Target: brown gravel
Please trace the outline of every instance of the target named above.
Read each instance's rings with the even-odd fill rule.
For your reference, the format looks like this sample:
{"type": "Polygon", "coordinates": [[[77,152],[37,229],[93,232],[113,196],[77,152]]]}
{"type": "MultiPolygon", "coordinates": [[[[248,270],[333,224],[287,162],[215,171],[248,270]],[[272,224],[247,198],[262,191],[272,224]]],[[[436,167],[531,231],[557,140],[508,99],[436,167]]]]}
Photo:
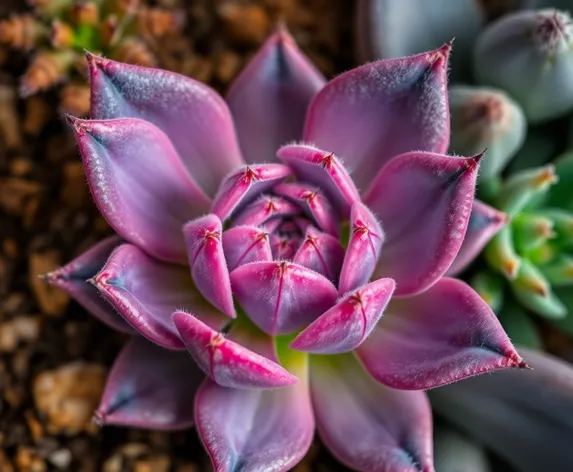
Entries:
{"type": "MultiPolygon", "coordinates": [[[[196,472],[212,470],[194,432],[165,433],[110,427],[99,430],[89,420],[101,392],[104,375],[124,341],[124,336],[113,332],[93,319],[62,292],[47,286],[38,276],[64,263],[110,232],[92,203],[75,146],[59,114],[60,108],[79,109],[85,101],[85,90],[71,85],[62,91],[56,90],[22,100],[17,95],[17,84],[30,56],[0,48],[0,472],[68,471],[81,472],[196,472]]],[[[223,92],[273,28],[281,22],[285,23],[301,47],[328,77],[353,66],[351,35],[353,0],[187,0],[182,3],[186,16],[185,36],[171,37],[156,46],[164,66],[206,82],[223,92]]],[[[299,472],[344,470],[316,444],[306,460],[294,470],[299,472]]],[[[1,0],[0,19],[25,9],[27,3],[19,0],[1,0]]]]}

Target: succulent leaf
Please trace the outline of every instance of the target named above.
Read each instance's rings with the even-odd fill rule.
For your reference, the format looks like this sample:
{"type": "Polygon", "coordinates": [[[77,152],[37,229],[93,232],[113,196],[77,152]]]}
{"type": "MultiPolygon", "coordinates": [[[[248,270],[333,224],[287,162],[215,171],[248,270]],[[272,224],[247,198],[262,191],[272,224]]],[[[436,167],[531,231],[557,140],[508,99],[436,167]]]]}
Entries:
{"type": "Polygon", "coordinates": [[[358,188],[366,189],[380,168],[393,156],[414,150],[441,153],[447,152],[449,141],[449,114],[447,92],[447,64],[450,48],[448,44],[436,50],[410,57],[370,63],[345,73],[330,81],[317,95],[310,104],[306,119],[303,140],[337,155],[352,175],[358,188]]]}
{"type": "MultiPolygon", "coordinates": [[[[173,314],[173,321],[187,349],[203,372],[212,380],[221,386],[231,388],[252,388],[259,389],[283,387],[297,383],[297,378],[271,360],[252,351],[231,339],[227,339],[223,334],[212,329],[190,314],[179,311],[173,314]]],[[[268,342],[273,343],[269,337],[268,342]]]]}
{"type": "Polygon", "coordinates": [[[88,54],[91,92],[91,117],[97,120],[117,118],[141,118],[157,126],[168,136],[185,166],[207,194],[213,197],[221,180],[230,172],[244,163],[239,147],[230,111],[223,99],[209,87],[194,80],[169,71],[125,64],[88,54]]]}
{"type": "Polygon", "coordinates": [[[204,377],[187,353],[170,351],[159,347],[137,336],[130,340],[119,354],[110,372],[101,402],[95,414],[95,422],[106,425],[118,425],[157,430],[175,430],[188,428],[194,425],[193,409],[191,401],[204,377]]]}
{"type": "Polygon", "coordinates": [[[192,312],[213,329],[221,329],[229,319],[213,307],[202,297],[191,281],[187,268],[177,265],[163,263],[149,257],[139,248],[130,244],[124,244],[115,249],[106,263],[91,281],[102,295],[138,333],[155,343],[168,349],[185,349],[171,318],[172,313],[181,308],[192,312]]]}
{"type": "Polygon", "coordinates": [[[395,282],[391,279],[386,278],[377,280],[346,293],[338,303],[321,315],[303,330],[289,346],[294,349],[316,354],[335,354],[352,351],[365,341],[376,325],[386,308],[395,289],[395,282]]]}
{"type": "Polygon", "coordinates": [[[367,472],[375,470],[411,472],[429,472],[433,470],[432,455],[432,427],[430,407],[425,394],[420,391],[407,392],[395,390],[374,382],[351,355],[313,357],[311,361],[311,392],[318,430],[322,440],[339,460],[354,470],[367,472]]]}
{"type": "Polygon", "coordinates": [[[141,247],[152,256],[171,262],[183,262],[187,259],[183,237],[180,229],[183,223],[205,212],[209,205],[209,199],[197,186],[189,175],[167,136],[158,128],[149,122],[140,119],[84,120],[70,118],[79,146],[91,191],[99,209],[118,234],[130,242],[141,247]]]}
{"type": "Polygon", "coordinates": [[[439,280],[452,264],[462,245],[470,217],[473,201],[479,160],[481,156],[459,159],[431,153],[413,152],[395,157],[381,169],[362,199],[380,221],[385,233],[384,247],[374,274],[374,278],[389,277],[395,279],[397,286],[396,295],[411,295],[422,292],[439,280]]]}
{"type": "Polygon", "coordinates": [[[412,390],[434,388],[478,374],[508,367],[522,367],[526,365],[515,350],[496,317],[485,302],[466,283],[453,279],[443,278],[419,296],[401,299],[393,299],[377,326],[367,339],[356,351],[367,371],[378,381],[393,388],[412,390]]]}
{"type": "Polygon", "coordinates": [[[227,96],[227,101],[234,118],[241,147],[247,163],[257,163],[277,161],[276,152],[279,147],[293,141],[301,140],[302,136],[304,119],[307,107],[313,97],[324,85],[326,81],[320,73],[300,51],[292,38],[284,28],[279,28],[266,42],[234,82],[227,96]]]}

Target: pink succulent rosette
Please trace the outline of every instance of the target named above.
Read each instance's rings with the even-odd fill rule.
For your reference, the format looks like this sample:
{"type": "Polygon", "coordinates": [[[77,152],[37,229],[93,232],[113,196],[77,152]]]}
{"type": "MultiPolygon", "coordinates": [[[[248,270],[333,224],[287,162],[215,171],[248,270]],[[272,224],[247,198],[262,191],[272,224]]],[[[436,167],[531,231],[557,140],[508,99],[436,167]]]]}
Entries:
{"type": "Polygon", "coordinates": [[[236,81],[225,100],[206,85],[170,72],[127,65],[88,55],[92,94],[92,120],[69,119],[77,138],[91,191],[101,212],[119,236],[107,239],[49,277],[108,325],[133,336],[113,366],[96,418],[102,423],[175,430],[195,425],[217,471],[287,471],[300,461],[311,444],[316,426],[324,443],[340,461],[360,471],[433,471],[430,407],[423,391],[491,370],[525,366],[490,309],[467,284],[443,275],[468,263],[503,222],[500,216],[473,199],[480,156],[463,158],[444,155],[448,147],[447,63],[450,46],[408,58],[373,62],[340,75],[328,83],[297,48],[290,36],[281,29],[269,39],[236,81]]]}

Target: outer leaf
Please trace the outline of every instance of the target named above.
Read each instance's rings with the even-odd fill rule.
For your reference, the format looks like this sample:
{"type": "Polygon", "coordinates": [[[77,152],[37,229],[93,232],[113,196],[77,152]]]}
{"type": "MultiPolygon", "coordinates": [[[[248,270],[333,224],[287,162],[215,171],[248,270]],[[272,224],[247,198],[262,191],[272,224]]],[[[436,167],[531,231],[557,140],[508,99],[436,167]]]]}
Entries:
{"type": "Polygon", "coordinates": [[[396,280],[397,287],[396,295],[410,295],[422,292],[436,282],[448,269],[459,251],[465,236],[473,202],[478,166],[480,156],[469,158],[455,158],[431,153],[413,152],[396,157],[381,169],[364,197],[364,202],[380,220],[386,236],[382,253],[373,278],[390,277],[396,280]]]}
{"type": "Polygon", "coordinates": [[[223,177],[243,163],[230,112],[225,102],[215,91],[198,81],[167,71],[123,64],[88,54],[91,91],[91,116],[96,119],[107,119],[125,117],[142,118],[154,124],[167,134],[191,174],[209,195],[214,195],[223,177]]]}
{"type": "Polygon", "coordinates": [[[356,202],[352,207],[350,218],[350,239],[347,247],[341,272],[339,286],[339,293],[344,294],[361,286],[369,281],[375,269],[380,256],[380,252],[384,239],[384,232],[374,216],[368,208],[360,202],[356,202]]]}
{"type": "Polygon", "coordinates": [[[109,375],[101,402],[95,414],[95,420],[100,424],[110,424],[158,430],[172,430],[188,428],[194,425],[192,400],[196,391],[204,377],[186,353],[168,351],[148,342],[141,338],[133,338],[123,349],[116,360],[109,375]]]}
{"type": "Polygon", "coordinates": [[[251,388],[260,389],[281,387],[291,385],[297,382],[297,378],[274,362],[225,337],[217,331],[213,330],[193,316],[184,312],[178,311],[173,314],[173,320],[186,347],[202,370],[215,382],[223,387],[236,388],[251,388]]]}
{"type": "Polygon", "coordinates": [[[201,293],[209,302],[232,318],[236,318],[229,275],[221,240],[222,230],[222,223],[216,215],[210,214],[187,223],[184,227],[183,231],[188,249],[189,261],[192,276],[196,286],[201,293]]]}
{"type": "Polygon", "coordinates": [[[282,145],[302,138],[302,129],[307,108],[312,98],[325,83],[325,79],[296,46],[295,42],[283,27],[270,37],[244,70],[234,82],[226,98],[235,119],[241,147],[248,163],[258,163],[275,160],[276,151],[282,145]]]}
{"type": "Polygon", "coordinates": [[[212,205],[211,212],[218,216],[222,221],[226,220],[242,205],[248,203],[258,196],[268,191],[274,186],[291,175],[291,170],[286,166],[279,164],[263,164],[243,168],[229,176],[223,181],[212,205]]]}
{"type": "Polygon", "coordinates": [[[320,435],[325,444],[340,461],[355,470],[366,472],[374,471],[397,472],[433,472],[432,455],[432,422],[430,408],[425,394],[419,391],[413,392],[398,391],[374,382],[351,355],[333,357],[313,358],[311,366],[311,390],[314,409],[320,435]]]}
{"type": "Polygon", "coordinates": [[[229,271],[231,271],[240,266],[250,262],[265,261],[271,261],[272,257],[271,248],[269,242],[269,235],[265,230],[251,226],[236,226],[224,232],[222,238],[223,248],[229,271]]]}
{"type": "Polygon", "coordinates": [[[573,370],[570,365],[546,353],[520,348],[521,352],[533,368],[532,372],[505,371],[465,380],[431,392],[432,405],[439,412],[469,435],[494,451],[521,472],[557,471],[568,470],[573,462],[573,451],[570,446],[573,433],[573,370]]]}
{"type": "Polygon", "coordinates": [[[220,329],[228,319],[205,301],[193,285],[186,268],[163,263],[151,258],[134,245],[124,244],[116,249],[102,269],[91,281],[102,294],[133,328],[143,336],[167,349],[185,349],[171,318],[172,313],[178,309],[191,311],[212,328],[220,329]]]}
{"type": "Polygon", "coordinates": [[[340,214],[347,219],[353,203],[360,200],[360,196],[350,176],[338,158],[332,153],[324,151],[309,145],[290,145],[280,148],[277,154],[279,159],[291,167],[299,180],[315,185],[323,191],[340,214]]]}
{"type": "Polygon", "coordinates": [[[323,233],[310,226],[306,229],[305,238],[301,244],[293,258],[293,262],[297,263],[323,275],[336,284],[340,273],[345,253],[344,249],[338,240],[329,234],[323,233]]]}
{"type": "Polygon", "coordinates": [[[479,255],[487,244],[508,221],[507,215],[477,200],[474,200],[466,234],[461,247],[456,257],[447,272],[448,275],[455,275],[461,272],[479,255]]]}
{"type": "Polygon", "coordinates": [[[379,381],[391,387],[408,390],[433,388],[474,375],[508,367],[527,367],[515,350],[496,317],[487,304],[466,283],[453,279],[444,278],[422,294],[411,298],[393,301],[388,308],[384,316],[370,336],[357,350],[359,357],[370,374],[379,381]]]}
{"type": "Polygon", "coordinates": [[[446,153],[449,142],[449,114],[447,90],[447,65],[450,48],[449,44],[436,50],[411,57],[373,62],[344,73],[328,83],[318,94],[310,105],[305,124],[303,139],[335,154],[344,161],[356,184],[362,188],[367,187],[380,167],[392,157],[405,152],[416,150],[440,153],[446,153]]]}
{"type": "Polygon", "coordinates": [[[315,319],[335,303],[337,296],[337,291],[333,284],[321,275],[300,265],[283,261],[276,262],[254,262],[240,267],[231,272],[231,282],[235,297],[254,323],[264,331],[272,335],[293,333],[315,319]]]}
{"type": "Polygon", "coordinates": [[[195,418],[199,434],[211,458],[215,470],[222,472],[261,471],[286,472],[296,465],[305,455],[311,443],[314,431],[314,421],[308,388],[307,372],[306,367],[295,372],[301,380],[295,385],[275,390],[245,390],[224,388],[207,379],[201,387],[196,397],[195,408],[195,418]]]}
{"type": "Polygon", "coordinates": [[[48,282],[64,290],[88,311],[105,324],[118,331],[128,334],[134,334],[135,331],[98,292],[96,288],[86,281],[92,277],[99,271],[115,248],[122,243],[122,239],[116,236],[111,236],[95,245],[65,266],[55,271],[48,273],[45,277],[48,282]]]}
{"type": "Polygon", "coordinates": [[[334,354],[352,351],[365,341],[374,328],[381,317],[391,297],[395,287],[393,279],[380,279],[363,286],[351,293],[347,293],[338,303],[323,314],[302,331],[291,344],[291,348],[318,354],[334,354]]]}
{"type": "Polygon", "coordinates": [[[77,138],[91,191],[98,207],[111,226],[125,239],[141,247],[150,254],[160,259],[179,262],[186,261],[185,247],[180,228],[183,223],[206,211],[210,201],[190,177],[166,135],[160,129],[145,121],[134,119],[121,119],[105,121],[94,121],[70,119],[77,138]]]}

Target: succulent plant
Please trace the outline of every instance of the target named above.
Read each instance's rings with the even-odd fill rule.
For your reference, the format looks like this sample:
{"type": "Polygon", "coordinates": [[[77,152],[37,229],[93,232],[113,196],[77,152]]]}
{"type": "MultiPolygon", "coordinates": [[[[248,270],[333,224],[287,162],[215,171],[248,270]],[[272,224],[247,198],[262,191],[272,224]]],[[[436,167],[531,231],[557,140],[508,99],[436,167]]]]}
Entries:
{"type": "Polygon", "coordinates": [[[570,78],[573,67],[573,25],[569,13],[550,9],[543,10],[526,10],[502,17],[488,27],[478,39],[474,52],[474,69],[477,81],[482,84],[491,85],[505,90],[521,104],[529,122],[533,123],[555,118],[570,112],[573,108],[573,85],[570,78]]]}
{"type": "Polygon", "coordinates": [[[89,102],[89,90],[85,79],[84,50],[96,51],[120,61],[149,66],[157,65],[154,50],[155,41],[180,27],[182,15],[174,9],[147,6],[143,0],[28,0],[33,10],[0,21],[0,43],[28,53],[35,52],[20,82],[20,92],[25,97],[67,81],[61,93],[63,109],[81,114],[87,113],[86,106],[89,102]]]}
{"type": "MultiPolygon", "coordinates": [[[[411,57],[370,63],[326,82],[282,28],[268,40],[236,81],[225,100],[207,86],[171,72],[123,64],[89,54],[92,119],[68,118],[78,141],[90,189],[102,214],[118,233],[45,278],[64,289],[102,321],[132,337],[113,365],[96,418],[99,423],[170,430],[195,425],[217,471],[290,470],[309,449],[316,425],[324,442],[338,459],[357,470],[433,470],[430,408],[424,390],[495,369],[525,366],[488,305],[466,283],[444,276],[463,244],[474,196],[480,155],[464,158],[445,155],[450,137],[446,82],[449,45],[411,57]]],[[[485,241],[481,232],[473,246],[485,241]]]]}
{"type": "MultiPolygon", "coordinates": [[[[430,393],[433,408],[466,434],[478,444],[493,450],[519,472],[538,472],[543,470],[568,471],[573,461],[573,452],[570,446],[573,433],[573,368],[570,364],[549,354],[520,347],[534,370],[528,373],[505,371],[469,379],[435,390],[430,393]]],[[[468,469],[477,472],[485,469],[468,469]]]]}

